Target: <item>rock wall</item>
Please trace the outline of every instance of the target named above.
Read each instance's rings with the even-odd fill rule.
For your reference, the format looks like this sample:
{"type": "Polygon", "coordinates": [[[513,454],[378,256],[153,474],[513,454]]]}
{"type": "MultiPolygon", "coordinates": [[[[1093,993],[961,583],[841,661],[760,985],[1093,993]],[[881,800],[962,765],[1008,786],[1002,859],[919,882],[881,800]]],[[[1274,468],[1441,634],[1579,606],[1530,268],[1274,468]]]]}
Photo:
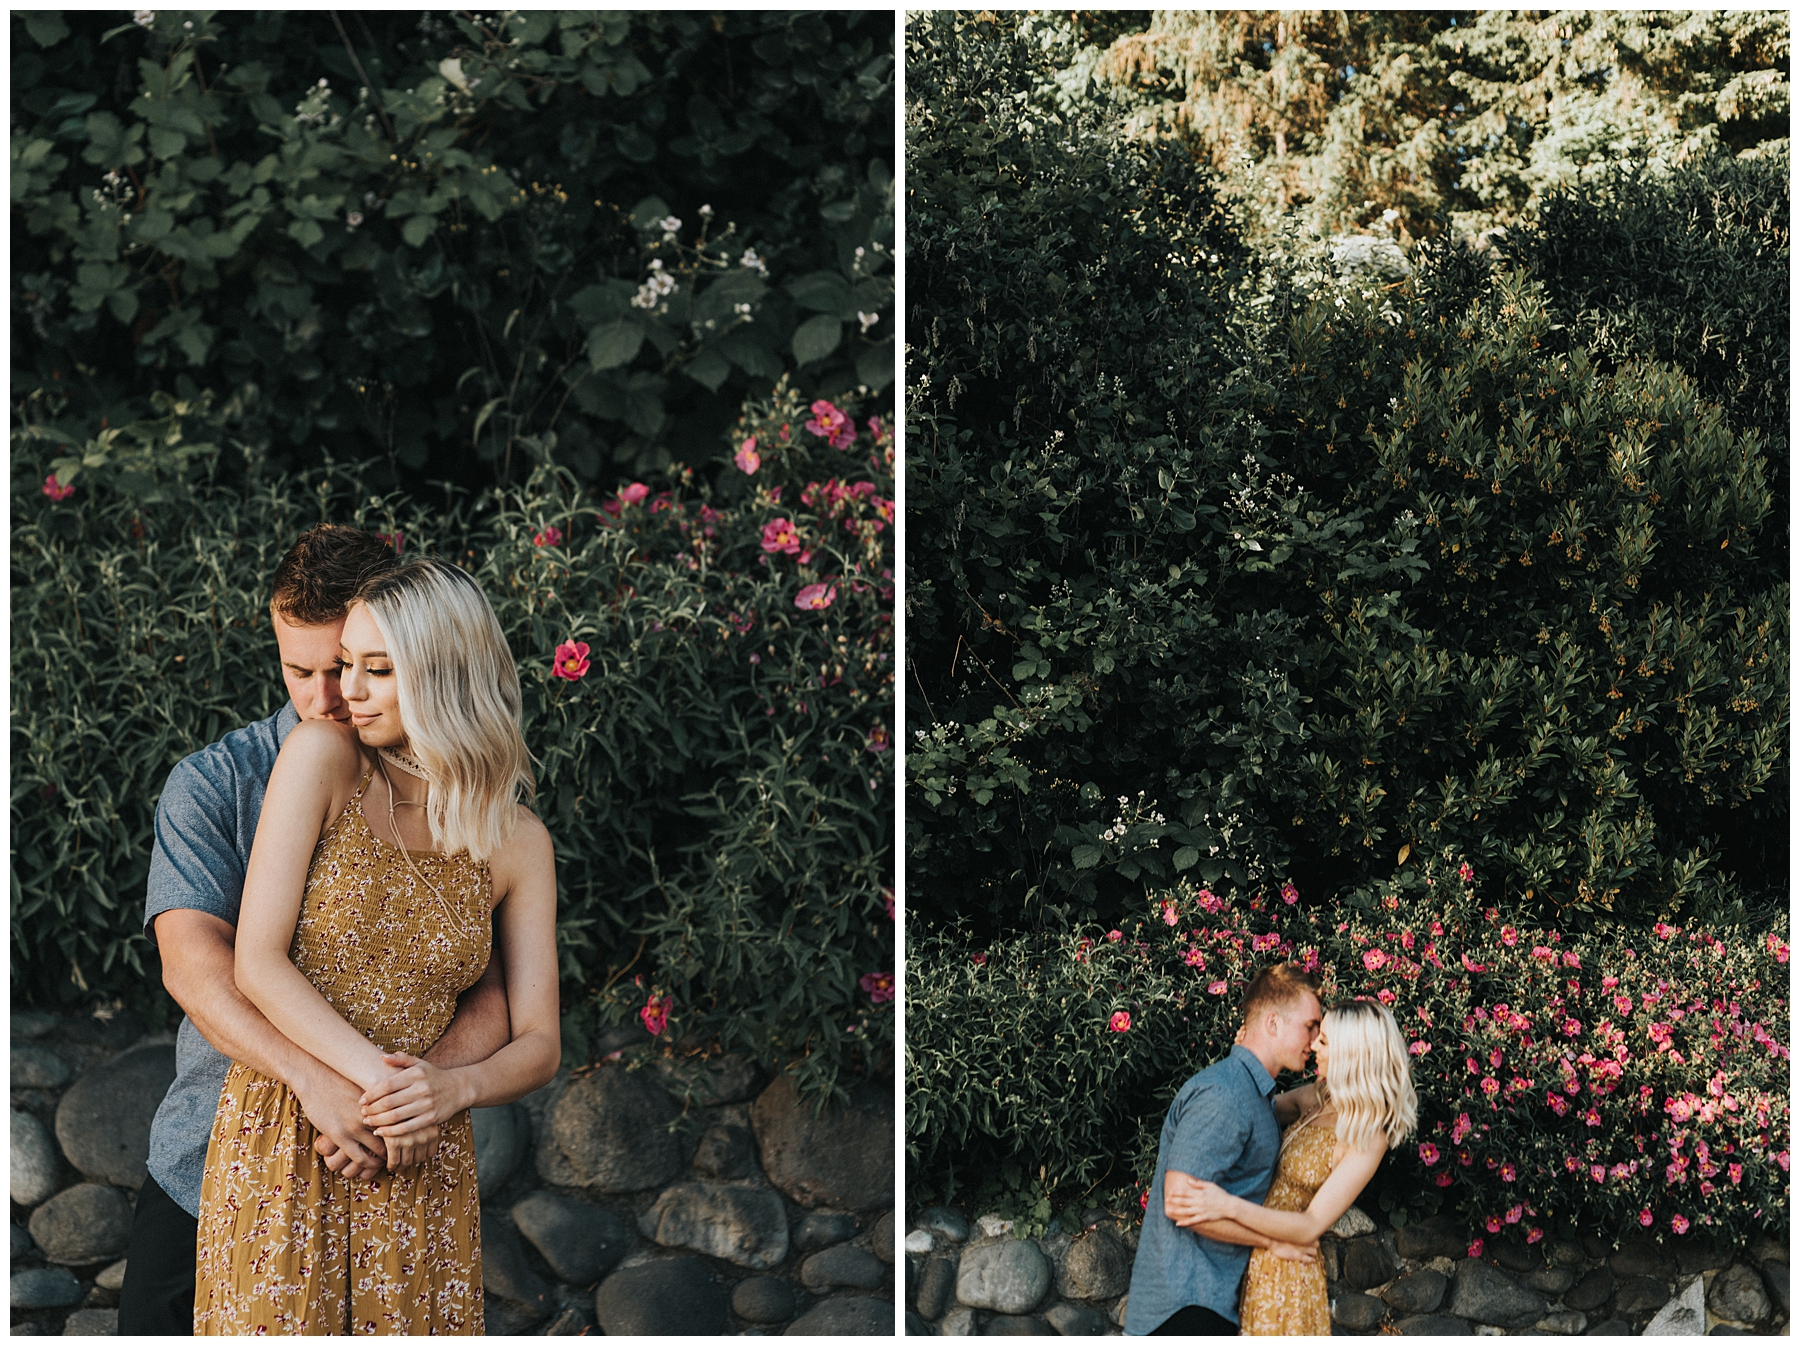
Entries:
{"type": "MultiPolygon", "coordinates": [[[[1765,1236],[1739,1248],[1692,1235],[1665,1244],[1628,1237],[1623,1243],[1570,1231],[1532,1247],[1505,1237],[1486,1236],[1481,1258],[1468,1256],[1472,1240],[1443,1217],[1398,1230],[1382,1227],[1354,1206],[1321,1242],[1335,1334],[1492,1335],[1522,1334],[1603,1335],[1787,1334],[1788,1327],[1788,1251],[1785,1237],[1765,1236]]],[[[1009,1221],[992,1214],[975,1217],[941,1205],[914,1213],[906,1239],[906,1332],[910,1335],[1121,1335],[1138,1224],[1102,1210],[1086,1211],[1076,1232],[1055,1227],[1042,1238],[1017,1238],[1009,1221]]]]}
{"type": "MultiPolygon", "coordinates": [[[[690,1064],[652,1057],[640,1031],[601,1043],[610,1054],[600,1066],[557,1078],[523,1101],[475,1113],[477,1168],[483,1196],[483,1256],[488,1335],[696,1334],[892,1335],[894,1310],[893,1115],[890,1095],[880,1090],[816,1119],[784,1080],[770,1084],[754,1065],[735,1056],[690,1064]]],[[[115,1335],[133,1205],[144,1178],[150,1121],[174,1073],[173,1034],[150,1035],[127,1013],[106,1022],[16,1011],[12,1017],[12,1334],[115,1335]]]]}

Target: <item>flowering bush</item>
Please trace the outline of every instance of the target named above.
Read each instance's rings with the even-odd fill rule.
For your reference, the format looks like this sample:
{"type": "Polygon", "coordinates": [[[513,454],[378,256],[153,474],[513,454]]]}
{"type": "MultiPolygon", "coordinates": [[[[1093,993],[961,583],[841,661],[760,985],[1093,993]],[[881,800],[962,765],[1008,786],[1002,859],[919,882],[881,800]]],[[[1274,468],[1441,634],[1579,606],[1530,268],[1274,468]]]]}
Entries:
{"type": "Polygon", "coordinates": [[[170,767],[184,755],[279,706],[283,694],[265,605],[273,567],[296,534],[322,516],[388,534],[405,553],[446,555],[471,570],[490,598],[520,666],[527,742],[538,758],[536,810],[557,844],[565,1046],[571,1061],[586,1061],[600,1029],[622,1025],[687,1047],[747,1050],[815,1092],[891,1061],[895,953],[892,898],[893,536],[877,504],[891,494],[893,444],[885,422],[845,398],[832,405],[855,434],[808,432],[802,400],[784,383],[746,407],[720,458],[753,434],[769,445],[748,490],[710,492],[702,472],[680,467],[597,500],[561,469],[539,468],[524,487],[438,510],[372,496],[356,472],[327,471],[238,490],[159,462],[156,492],[126,492],[115,475],[87,475],[74,497],[46,498],[41,442],[15,435],[14,476],[13,996],[27,1003],[153,1002],[161,993],[154,957],[138,931],[153,809],[170,767]],[[804,544],[794,553],[764,549],[764,530],[779,516],[804,544]],[[831,601],[796,607],[796,596],[823,584],[831,601]]]}
{"type": "Polygon", "coordinates": [[[1148,1180],[1166,1105],[1186,1077],[1228,1050],[1239,1021],[1238,994],[1261,966],[1288,958],[1325,976],[1325,998],[1364,994],[1391,1006],[1409,1042],[1421,1104],[1417,1137],[1388,1157],[1377,1195],[1397,1223],[1446,1201],[1467,1220],[1535,1242],[1556,1223],[1596,1232],[1644,1226],[1678,1234],[1698,1225],[1733,1236],[1787,1222],[1789,1157],[1787,923],[1767,932],[1660,925],[1651,932],[1614,927],[1575,937],[1511,922],[1477,900],[1472,868],[1447,856],[1356,892],[1337,918],[1285,902],[1275,889],[1219,894],[1189,882],[1153,896],[1147,916],[1101,940],[1076,932],[989,944],[979,965],[944,937],[926,939],[909,952],[908,1127],[910,1163],[923,1183],[947,1184],[1003,1154],[1066,1185],[1148,1180]]]}

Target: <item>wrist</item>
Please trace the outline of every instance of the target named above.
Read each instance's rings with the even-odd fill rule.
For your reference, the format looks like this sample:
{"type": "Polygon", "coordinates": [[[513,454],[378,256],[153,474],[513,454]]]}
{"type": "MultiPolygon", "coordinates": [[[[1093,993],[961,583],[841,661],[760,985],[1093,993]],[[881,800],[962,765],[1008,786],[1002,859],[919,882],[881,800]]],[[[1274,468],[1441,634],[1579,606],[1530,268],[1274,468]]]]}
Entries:
{"type": "Polygon", "coordinates": [[[450,1086],[449,1095],[453,1103],[450,1115],[479,1106],[480,1096],[480,1082],[475,1067],[453,1067],[446,1072],[450,1086]]]}

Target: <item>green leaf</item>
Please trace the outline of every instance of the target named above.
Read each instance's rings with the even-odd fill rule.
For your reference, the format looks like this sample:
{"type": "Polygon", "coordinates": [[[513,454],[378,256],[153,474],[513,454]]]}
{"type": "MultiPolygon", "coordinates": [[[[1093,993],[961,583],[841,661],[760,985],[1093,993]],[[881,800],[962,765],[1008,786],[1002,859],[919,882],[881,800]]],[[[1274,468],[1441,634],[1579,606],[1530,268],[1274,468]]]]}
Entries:
{"type": "Polygon", "coordinates": [[[667,203],[662,198],[653,195],[642,199],[630,211],[630,221],[635,228],[645,232],[656,231],[659,221],[671,213],[667,203]]]}
{"type": "Polygon", "coordinates": [[[707,348],[684,366],[682,371],[712,392],[716,392],[730,374],[730,362],[714,348],[707,348]]]}
{"type": "Polygon", "coordinates": [[[850,286],[840,274],[832,271],[817,271],[797,278],[786,285],[789,294],[802,306],[817,311],[830,313],[841,319],[847,316],[852,303],[850,286]]]}
{"type": "Polygon", "coordinates": [[[434,231],[436,226],[436,217],[429,214],[416,214],[407,220],[402,229],[402,239],[409,246],[415,248],[421,247],[434,231]]]}
{"type": "Polygon", "coordinates": [[[1073,861],[1076,869],[1089,869],[1095,867],[1104,857],[1104,852],[1100,847],[1089,844],[1075,846],[1073,853],[1073,861]]]}
{"type": "Polygon", "coordinates": [[[641,323],[628,319],[621,319],[594,329],[588,338],[587,351],[591,368],[597,371],[614,368],[627,364],[636,356],[645,339],[645,328],[641,323]]]}
{"type": "Polygon", "coordinates": [[[286,232],[303,247],[310,247],[322,240],[324,236],[324,230],[318,222],[308,219],[296,219],[290,223],[286,232]]]}
{"type": "Polygon", "coordinates": [[[1193,867],[1199,861],[1200,853],[1196,847],[1186,846],[1177,849],[1174,853],[1172,859],[1172,864],[1175,871],[1180,872],[1193,867]]]}
{"type": "Polygon", "coordinates": [[[27,31],[40,47],[49,47],[69,36],[70,30],[58,11],[48,10],[28,10],[22,12],[27,31]]]}
{"type": "Polygon", "coordinates": [[[856,368],[859,382],[876,391],[883,389],[893,380],[895,372],[895,346],[891,338],[861,351],[857,357],[856,368]]]}
{"type": "Polygon", "coordinates": [[[841,342],[843,323],[838,317],[822,314],[806,321],[794,333],[791,346],[801,367],[816,362],[831,354],[841,342]]]}
{"type": "Polygon", "coordinates": [[[148,135],[150,152],[157,159],[172,159],[180,155],[187,147],[187,137],[181,131],[166,127],[154,126],[149,129],[148,135]]]}

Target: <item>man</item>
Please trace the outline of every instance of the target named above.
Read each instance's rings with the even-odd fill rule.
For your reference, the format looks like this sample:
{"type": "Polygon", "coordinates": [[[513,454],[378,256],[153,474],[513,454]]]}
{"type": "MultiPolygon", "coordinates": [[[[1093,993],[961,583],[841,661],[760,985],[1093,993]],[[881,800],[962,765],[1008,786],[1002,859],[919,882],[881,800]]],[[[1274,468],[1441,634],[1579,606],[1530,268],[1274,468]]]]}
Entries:
{"type": "MultiPolygon", "coordinates": [[[[166,989],[186,1012],[177,1036],[177,1075],[153,1121],[147,1178],[137,1200],[119,1316],[120,1335],[192,1335],[198,1206],[205,1158],[221,1087],[233,1059],[289,1085],[318,1135],[317,1148],[331,1170],[352,1177],[374,1177],[387,1163],[383,1144],[361,1120],[360,1088],[283,1037],[235,986],[234,941],[244,878],[268,779],[283,739],[303,719],[350,719],[339,686],[339,641],[348,607],[363,579],[394,567],[395,555],[382,539],[358,529],[322,524],[300,536],[276,570],[271,613],[289,702],[274,716],[235,731],[176,765],[158,805],[145,911],[145,933],[160,949],[166,989]]],[[[458,1014],[425,1058],[444,1068],[484,1060],[510,1040],[504,981],[497,958],[459,1002],[458,1014]]]]}
{"type": "Polygon", "coordinates": [[[1229,1055],[1188,1079],[1170,1106],[1160,1138],[1157,1165],[1132,1275],[1124,1331],[1129,1335],[1237,1335],[1239,1288],[1252,1247],[1269,1247],[1281,1256],[1310,1259],[1317,1249],[1280,1244],[1233,1221],[1211,1221],[1180,1229],[1167,1202],[1187,1179],[1206,1179],[1245,1199],[1261,1203],[1271,1185],[1280,1148],[1280,1129],[1272,1099],[1276,1072],[1302,1069],[1322,1016],[1315,978],[1286,963],[1267,968],[1250,983],[1243,1003],[1244,1023],[1229,1055]]]}

